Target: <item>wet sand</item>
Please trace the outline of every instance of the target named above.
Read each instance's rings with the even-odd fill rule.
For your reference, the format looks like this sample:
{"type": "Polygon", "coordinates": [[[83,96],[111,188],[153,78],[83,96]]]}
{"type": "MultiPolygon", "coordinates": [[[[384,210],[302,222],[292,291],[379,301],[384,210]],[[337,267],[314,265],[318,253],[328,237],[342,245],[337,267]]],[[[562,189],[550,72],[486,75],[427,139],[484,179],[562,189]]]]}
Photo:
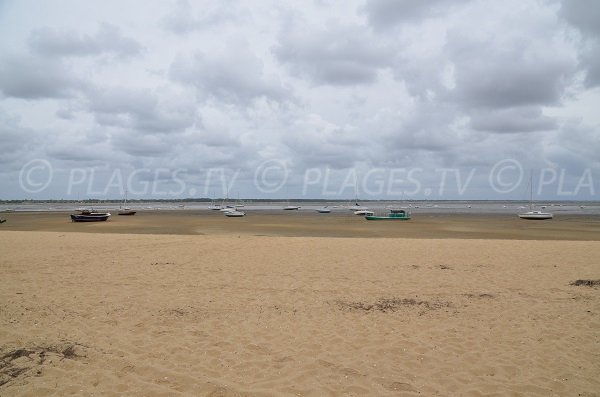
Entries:
{"type": "Polygon", "coordinates": [[[313,211],[248,211],[245,218],[228,218],[218,211],[202,210],[158,211],[146,210],[132,216],[112,216],[108,222],[82,223],[71,223],[67,212],[17,212],[1,214],[8,221],[0,226],[0,230],[25,231],[87,232],[100,233],[203,235],[236,235],[315,237],[364,237],[494,239],[545,240],[575,240],[600,241],[600,215],[555,215],[555,219],[542,221],[530,221],[519,219],[515,214],[449,214],[413,212],[413,218],[409,221],[368,221],[347,211],[340,211],[329,214],[318,214],[313,211]]]}
{"type": "MultiPolygon", "coordinates": [[[[600,279],[600,241],[527,241],[509,240],[289,237],[264,237],[225,233],[214,236],[0,231],[0,395],[12,396],[372,396],[598,396],[600,378],[600,288],[570,285],[577,279],[600,279]]],[[[119,227],[121,220],[104,224],[83,225],[66,223],[64,230],[119,227]]],[[[145,217],[123,219],[143,225],[145,217]]],[[[54,227],[56,220],[50,217],[44,225],[54,227]]],[[[174,219],[158,214],[147,219],[174,219]]],[[[400,226],[415,227],[417,222],[400,226]]]]}

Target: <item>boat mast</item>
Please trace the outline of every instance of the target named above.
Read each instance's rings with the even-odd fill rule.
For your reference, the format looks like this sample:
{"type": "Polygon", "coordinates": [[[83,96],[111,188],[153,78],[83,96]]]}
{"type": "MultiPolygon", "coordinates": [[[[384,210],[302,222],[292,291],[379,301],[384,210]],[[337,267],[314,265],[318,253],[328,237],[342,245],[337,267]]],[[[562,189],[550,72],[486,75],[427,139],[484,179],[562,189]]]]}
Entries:
{"type": "Polygon", "coordinates": [[[533,192],[533,173],[531,169],[530,174],[530,195],[529,210],[532,211],[533,192]]]}

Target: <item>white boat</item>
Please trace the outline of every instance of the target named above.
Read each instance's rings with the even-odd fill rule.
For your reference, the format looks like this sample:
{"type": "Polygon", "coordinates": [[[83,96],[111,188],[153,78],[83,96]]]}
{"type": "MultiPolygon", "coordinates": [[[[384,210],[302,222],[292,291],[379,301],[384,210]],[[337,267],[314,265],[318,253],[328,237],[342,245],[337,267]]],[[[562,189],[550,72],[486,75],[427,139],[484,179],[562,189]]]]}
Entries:
{"type": "MultiPolygon", "coordinates": [[[[531,172],[530,179],[530,190],[529,211],[518,214],[519,218],[523,219],[532,220],[545,220],[554,218],[552,213],[539,211],[535,211],[532,209],[533,203],[533,177],[531,172]]],[[[542,208],[546,208],[543,205],[542,208]]]]}
{"type": "Polygon", "coordinates": [[[540,211],[529,211],[527,212],[518,214],[518,215],[521,219],[536,220],[541,220],[552,219],[554,214],[545,212],[540,211]]]}
{"type": "Polygon", "coordinates": [[[373,216],[374,214],[374,212],[367,209],[363,209],[355,211],[354,210],[354,214],[360,216],[373,216]]]}
{"type": "Polygon", "coordinates": [[[245,216],[245,212],[236,210],[233,210],[225,212],[225,216],[230,217],[241,217],[245,216]]]}
{"type": "Polygon", "coordinates": [[[127,190],[125,190],[125,196],[122,204],[119,208],[117,214],[123,216],[132,216],[136,214],[136,211],[126,206],[127,198],[127,190]]]}
{"type": "Polygon", "coordinates": [[[320,208],[316,210],[319,213],[331,213],[331,210],[326,206],[321,208],[320,208]]]}
{"type": "Polygon", "coordinates": [[[301,207],[300,206],[288,205],[284,207],[283,210],[299,210],[301,207]]]}

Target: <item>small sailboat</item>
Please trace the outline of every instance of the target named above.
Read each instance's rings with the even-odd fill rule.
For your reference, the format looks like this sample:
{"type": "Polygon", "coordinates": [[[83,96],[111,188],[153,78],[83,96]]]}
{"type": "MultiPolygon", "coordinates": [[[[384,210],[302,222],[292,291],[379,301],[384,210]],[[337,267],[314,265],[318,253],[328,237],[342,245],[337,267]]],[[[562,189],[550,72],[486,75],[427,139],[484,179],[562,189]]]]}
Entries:
{"type": "MultiPolygon", "coordinates": [[[[532,207],[533,207],[533,175],[531,172],[530,179],[530,190],[529,211],[518,214],[519,218],[523,219],[532,220],[544,220],[553,218],[553,214],[551,213],[539,211],[534,211],[532,207]]],[[[545,209],[545,206],[541,207],[545,209]]]]}
{"type": "Polygon", "coordinates": [[[302,207],[299,206],[291,205],[289,200],[288,199],[286,206],[283,207],[283,210],[288,210],[286,211],[294,210],[298,210],[302,207]]]}
{"type": "Polygon", "coordinates": [[[322,207],[316,210],[319,213],[331,213],[331,211],[327,206],[323,206],[325,207],[322,207]]]}
{"type": "Polygon", "coordinates": [[[362,209],[354,211],[354,215],[363,216],[373,216],[374,214],[374,212],[367,209],[362,209]]]}
{"type": "Polygon", "coordinates": [[[127,190],[125,190],[125,194],[123,202],[118,211],[117,214],[123,216],[132,216],[136,214],[136,211],[126,206],[127,200],[127,190]]]}

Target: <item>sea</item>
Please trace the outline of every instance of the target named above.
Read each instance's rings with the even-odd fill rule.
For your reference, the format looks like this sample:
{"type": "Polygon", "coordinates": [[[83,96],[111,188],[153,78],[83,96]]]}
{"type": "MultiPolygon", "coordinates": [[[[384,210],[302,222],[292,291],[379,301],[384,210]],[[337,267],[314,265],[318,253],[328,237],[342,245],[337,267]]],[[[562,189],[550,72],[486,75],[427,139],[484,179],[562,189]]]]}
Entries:
{"type": "MultiPolygon", "coordinates": [[[[375,201],[361,200],[358,204],[371,210],[381,212],[391,208],[408,210],[415,213],[464,214],[513,214],[529,210],[529,202],[523,201],[429,201],[375,201]]],[[[7,203],[0,204],[0,213],[5,212],[68,212],[83,208],[92,208],[99,211],[104,210],[115,210],[119,208],[119,203],[87,203],[65,202],[37,202],[7,203]]],[[[271,211],[282,210],[284,206],[295,205],[300,207],[299,211],[313,211],[326,206],[334,212],[352,209],[357,203],[353,202],[331,201],[310,201],[304,200],[292,201],[263,201],[243,200],[239,202],[231,202],[230,205],[242,204],[247,211],[271,211]]],[[[554,213],[556,215],[600,215],[600,201],[558,201],[544,202],[538,201],[533,204],[533,210],[541,210],[554,213]]],[[[210,202],[186,201],[134,201],[126,203],[128,207],[141,211],[182,211],[209,210],[210,202]]]]}

